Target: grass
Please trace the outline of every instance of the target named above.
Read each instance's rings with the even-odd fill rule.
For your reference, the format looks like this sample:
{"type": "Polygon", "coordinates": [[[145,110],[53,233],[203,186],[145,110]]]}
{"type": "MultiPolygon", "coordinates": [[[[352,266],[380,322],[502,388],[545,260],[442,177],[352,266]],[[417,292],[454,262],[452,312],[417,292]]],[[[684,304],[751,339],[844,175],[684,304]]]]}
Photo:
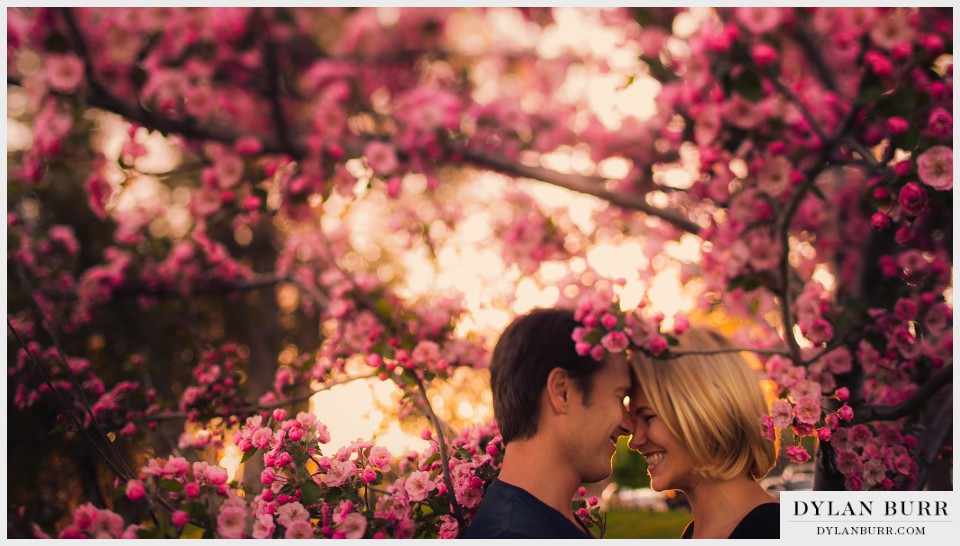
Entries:
{"type": "Polygon", "coordinates": [[[606,532],[603,538],[612,539],[642,538],[646,539],[661,538],[674,538],[679,539],[684,528],[691,518],[690,512],[685,510],[679,511],[656,512],[648,510],[612,510],[607,512],[607,523],[606,532]]]}

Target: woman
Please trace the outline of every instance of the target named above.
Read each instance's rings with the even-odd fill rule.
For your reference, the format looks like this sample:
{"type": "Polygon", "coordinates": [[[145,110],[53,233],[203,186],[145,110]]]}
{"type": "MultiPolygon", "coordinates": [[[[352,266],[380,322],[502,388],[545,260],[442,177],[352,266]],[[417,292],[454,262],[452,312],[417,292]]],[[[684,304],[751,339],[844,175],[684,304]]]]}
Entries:
{"type": "Polygon", "coordinates": [[[638,386],[630,397],[629,408],[635,425],[629,446],[646,457],[652,488],[657,491],[672,489],[682,490],[688,497],[693,517],[681,538],[779,538],[779,505],[756,481],[764,477],[776,462],[777,446],[762,436],[758,420],[766,411],[766,404],[755,373],[737,352],[713,354],[681,354],[685,352],[710,352],[730,348],[729,343],[716,332],[692,327],[679,337],[680,346],[670,348],[678,356],[664,360],[652,359],[639,352],[631,359],[638,386]]]}

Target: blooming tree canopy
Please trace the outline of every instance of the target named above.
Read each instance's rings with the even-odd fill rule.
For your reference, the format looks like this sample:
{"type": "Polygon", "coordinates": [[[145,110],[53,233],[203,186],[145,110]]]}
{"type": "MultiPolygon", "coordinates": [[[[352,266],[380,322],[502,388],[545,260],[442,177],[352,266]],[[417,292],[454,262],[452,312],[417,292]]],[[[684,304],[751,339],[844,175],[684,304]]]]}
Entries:
{"type": "MultiPolygon", "coordinates": [[[[61,537],[201,536],[270,538],[452,537],[464,532],[505,449],[493,422],[455,430],[438,417],[426,391],[464,368],[485,368],[490,348],[480,318],[519,312],[518,286],[533,286],[548,303],[577,309],[576,349],[597,358],[632,347],[664,358],[691,318],[724,317],[740,350],[756,354],[775,402],[759,425],[794,464],[816,459],[818,489],[923,489],[937,460],[952,458],[952,12],[933,8],[752,8],[726,9],[8,8],[8,346],[10,403],[22,414],[44,417],[109,468],[114,496],[78,506],[55,532],[61,537]],[[424,453],[392,453],[369,438],[333,447],[323,418],[296,409],[310,394],[362,375],[394,383],[401,415],[421,412],[430,422],[424,453]],[[654,305],[661,275],[672,270],[693,304],[672,317],[654,305]],[[214,458],[226,441],[263,470],[255,480],[232,480],[214,458]],[[474,287],[456,264],[473,256],[472,268],[492,268],[474,287]],[[596,256],[610,250],[631,269],[602,267],[596,256]],[[180,439],[164,448],[158,438],[173,431],[180,439]]],[[[601,525],[595,505],[580,494],[581,518],[601,525]]],[[[55,530],[27,526],[37,536],[55,530]]]]}

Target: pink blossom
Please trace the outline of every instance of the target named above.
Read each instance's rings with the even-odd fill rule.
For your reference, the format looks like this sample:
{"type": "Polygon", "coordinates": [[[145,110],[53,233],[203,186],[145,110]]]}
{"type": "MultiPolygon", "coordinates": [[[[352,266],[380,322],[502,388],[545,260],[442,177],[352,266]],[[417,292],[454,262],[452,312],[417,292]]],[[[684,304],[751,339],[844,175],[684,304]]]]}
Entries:
{"type": "Polygon", "coordinates": [[[376,446],[371,449],[369,458],[371,464],[382,471],[390,471],[390,464],[392,460],[392,456],[386,448],[382,446],[376,446]]]}
{"type": "Polygon", "coordinates": [[[370,467],[366,467],[361,471],[360,476],[363,483],[367,484],[371,483],[377,479],[376,471],[370,467]]]}
{"type": "Polygon", "coordinates": [[[871,226],[874,230],[879,231],[883,231],[887,229],[891,226],[891,221],[889,216],[881,212],[876,212],[871,218],[871,226]]]}
{"type": "Polygon", "coordinates": [[[835,395],[839,401],[845,401],[849,399],[850,393],[848,387],[841,387],[836,391],[835,395]]]}
{"type": "Polygon", "coordinates": [[[592,358],[597,361],[601,361],[605,355],[605,351],[603,345],[596,345],[590,349],[589,353],[592,358]]]}
{"type": "Polygon", "coordinates": [[[951,138],[953,133],[952,122],[952,114],[947,110],[941,107],[936,107],[931,110],[926,130],[923,135],[942,140],[946,140],[951,138]]]}
{"type": "MultiPolygon", "coordinates": [[[[921,213],[927,207],[927,193],[920,185],[914,182],[909,182],[902,187],[899,196],[898,201],[903,212],[909,216],[915,216],[921,213]]],[[[935,183],[942,183],[944,179],[940,178],[934,179],[932,174],[930,180],[935,183]]],[[[949,176],[949,183],[952,188],[952,167],[949,176]]]]}
{"type": "Polygon", "coordinates": [[[790,426],[793,421],[793,407],[788,401],[780,399],[775,401],[772,405],[771,410],[771,417],[773,425],[779,428],[784,429],[790,426]]]}
{"type": "Polygon", "coordinates": [[[416,502],[426,499],[430,491],[436,490],[436,484],[429,478],[429,473],[422,471],[416,471],[409,475],[405,483],[405,490],[410,500],[416,502]]]}
{"type": "Polygon", "coordinates": [[[823,319],[816,319],[810,324],[808,329],[803,334],[812,342],[816,344],[825,343],[829,341],[833,338],[833,330],[831,324],[827,321],[823,319]]]}
{"type": "Polygon", "coordinates": [[[735,9],[735,16],[740,23],[751,32],[755,34],[762,34],[778,28],[782,21],[783,16],[781,8],[771,7],[761,7],[739,7],[735,9]]]}
{"type": "Polygon", "coordinates": [[[666,350],[667,346],[667,342],[664,337],[659,335],[655,335],[648,341],[645,348],[655,355],[658,355],[662,353],[666,350]]]}
{"type": "Polygon", "coordinates": [[[83,61],[75,55],[69,54],[61,55],[47,55],[45,58],[45,73],[48,85],[54,90],[65,93],[73,93],[81,84],[84,80],[84,68],[83,61]]]}
{"type": "Polygon", "coordinates": [[[277,509],[277,521],[282,525],[289,528],[295,521],[309,521],[310,517],[309,513],[301,503],[293,501],[285,503],[277,509]]]}
{"type": "Polygon", "coordinates": [[[292,522],[289,526],[285,526],[286,530],[284,536],[285,539],[303,539],[314,538],[314,525],[308,520],[300,520],[292,522]]]}
{"type": "Polygon", "coordinates": [[[91,538],[97,539],[114,538],[120,538],[123,531],[123,520],[121,516],[109,510],[99,510],[93,518],[87,530],[91,538]]]}
{"type": "Polygon", "coordinates": [[[135,479],[131,479],[126,483],[125,493],[128,498],[133,501],[139,501],[146,497],[146,491],[143,482],[135,479]]]}
{"type": "Polygon", "coordinates": [[[869,486],[873,486],[879,484],[886,476],[886,470],[882,461],[875,459],[873,459],[866,462],[863,466],[862,473],[862,477],[865,483],[869,486]]]}
{"type": "Polygon", "coordinates": [[[810,425],[814,425],[819,421],[821,414],[821,403],[819,397],[805,396],[796,401],[796,419],[801,423],[810,425]]]}
{"type": "Polygon", "coordinates": [[[625,350],[629,343],[626,335],[619,331],[612,331],[607,334],[601,339],[601,343],[607,351],[613,354],[621,353],[625,350]]]}
{"type": "Polygon", "coordinates": [[[459,527],[457,522],[453,517],[444,515],[446,516],[440,516],[441,525],[439,529],[438,539],[451,539],[456,538],[459,527]]]}
{"type": "Polygon", "coordinates": [[[838,374],[842,374],[849,373],[852,369],[852,357],[847,349],[841,347],[830,352],[824,358],[824,362],[827,368],[831,373],[838,374]]]}
{"type": "Polygon", "coordinates": [[[382,175],[393,173],[398,168],[398,163],[393,146],[387,143],[379,141],[370,141],[364,146],[363,154],[366,158],[368,163],[375,173],[382,175]]]}
{"type": "Polygon", "coordinates": [[[886,126],[888,132],[894,135],[902,134],[909,130],[909,122],[904,118],[895,116],[887,119],[886,126]]]}
{"type": "MultiPolygon", "coordinates": [[[[927,150],[917,158],[917,168],[920,179],[923,183],[937,190],[952,190],[953,179],[952,148],[941,145],[936,145],[927,150]]],[[[903,195],[901,191],[901,207],[903,200],[903,195]]]]}
{"type": "Polygon", "coordinates": [[[350,539],[360,539],[364,537],[368,524],[367,519],[361,514],[357,512],[352,512],[344,516],[340,525],[345,538],[350,539]]]}
{"type": "Polygon", "coordinates": [[[858,491],[862,489],[862,482],[860,476],[848,476],[845,480],[844,485],[845,489],[849,491],[858,491]]]}
{"type": "Polygon", "coordinates": [[[772,419],[767,415],[762,415],[759,419],[761,430],[763,437],[771,441],[775,441],[776,437],[776,432],[773,423],[772,419]]]}
{"type": "Polygon", "coordinates": [[[190,518],[189,514],[181,510],[175,510],[171,515],[171,521],[175,527],[183,527],[189,523],[190,518]]]}
{"type": "Polygon", "coordinates": [[[764,43],[762,43],[755,46],[752,51],[753,58],[756,64],[761,67],[766,67],[777,61],[778,57],[777,51],[769,45],[764,43]]]}
{"type": "Polygon", "coordinates": [[[855,452],[849,451],[839,451],[836,457],[837,467],[844,476],[860,475],[862,467],[861,458],[855,452]]]}
{"type": "Polygon", "coordinates": [[[786,450],[788,458],[791,462],[798,463],[804,463],[810,460],[810,455],[808,451],[802,447],[796,446],[789,446],[786,450]]]}
{"type": "Polygon", "coordinates": [[[357,469],[354,463],[350,461],[334,461],[322,478],[323,483],[330,487],[339,487],[343,485],[352,477],[356,476],[357,469]]]}
{"type": "Polygon", "coordinates": [[[216,485],[226,483],[228,476],[226,469],[218,466],[208,466],[203,473],[205,477],[211,484],[216,485]]]}
{"type": "Polygon", "coordinates": [[[774,197],[779,197],[785,191],[790,188],[790,175],[792,168],[792,164],[785,156],[779,155],[768,160],[758,174],[758,186],[760,190],[774,197]]]}
{"type": "Polygon", "coordinates": [[[838,410],[837,414],[840,419],[845,421],[849,421],[853,418],[854,414],[853,410],[849,405],[844,405],[838,410]]]}
{"type": "Polygon", "coordinates": [[[831,440],[832,434],[832,430],[828,427],[823,427],[817,430],[817,436],[820,442],[827,442],[831,440]]]}

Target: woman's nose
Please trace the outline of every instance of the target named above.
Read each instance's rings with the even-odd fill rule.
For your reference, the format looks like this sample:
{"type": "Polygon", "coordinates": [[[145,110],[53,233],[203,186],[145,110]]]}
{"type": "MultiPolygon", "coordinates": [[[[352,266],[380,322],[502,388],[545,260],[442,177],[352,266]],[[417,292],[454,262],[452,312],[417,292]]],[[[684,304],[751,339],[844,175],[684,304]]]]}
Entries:
{"type": "Polygon", "coordinates": [[[647,443],[645,423],[640,419],[633,419],[632,435],[627,445],[632,449],[639,451],[641,447],[647,443]]]}

